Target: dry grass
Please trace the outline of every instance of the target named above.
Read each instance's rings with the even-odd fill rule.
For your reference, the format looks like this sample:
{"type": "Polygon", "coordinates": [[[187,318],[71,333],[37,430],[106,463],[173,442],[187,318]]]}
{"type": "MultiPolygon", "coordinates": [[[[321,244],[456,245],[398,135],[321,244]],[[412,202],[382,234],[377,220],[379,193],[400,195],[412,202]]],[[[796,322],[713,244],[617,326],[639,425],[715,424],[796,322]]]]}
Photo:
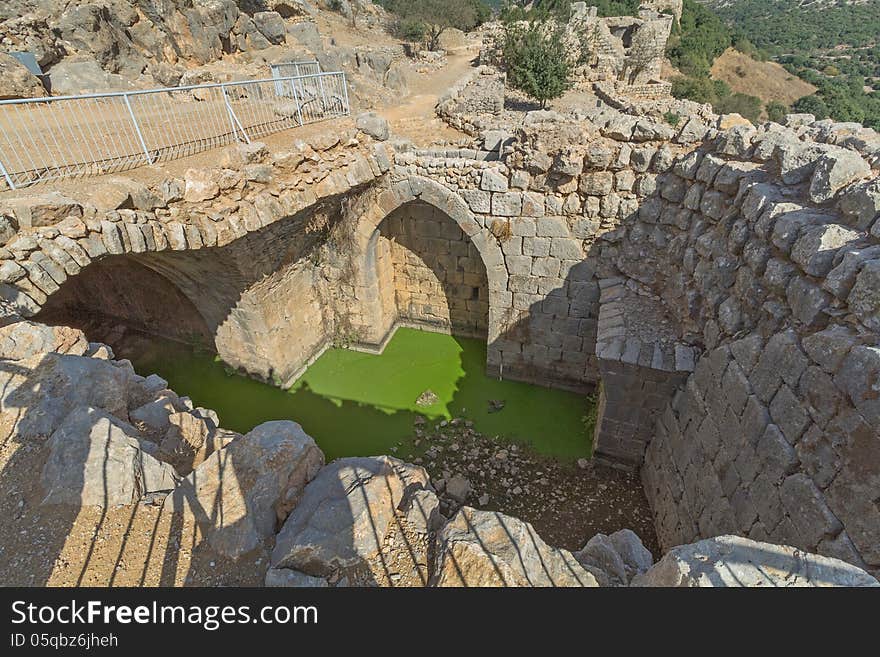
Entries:
{"type": "Polygon", "coordinates": [[[813,94],[817,90],[814,86],[792,75],[777,63],[757,61],[744,54],[729,48],[723,55],[716,60],[711,70],[712,78],[726,82],[734,92],[756,96],[762,100],[765,104],[774,101],[790,106],[799,98],[813,94]]]}

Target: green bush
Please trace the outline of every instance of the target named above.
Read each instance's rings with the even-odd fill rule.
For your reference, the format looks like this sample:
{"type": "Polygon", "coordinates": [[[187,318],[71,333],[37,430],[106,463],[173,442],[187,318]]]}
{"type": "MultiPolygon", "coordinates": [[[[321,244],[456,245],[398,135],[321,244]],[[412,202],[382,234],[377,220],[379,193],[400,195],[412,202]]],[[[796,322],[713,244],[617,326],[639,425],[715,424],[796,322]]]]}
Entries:
{"type": "Polygon", "coordinates": [[[790,111],[789,107],[780,102],[772,101],[766,105],[766,110],[769,120],[780,123],[790,111]]]}
{"type": "Polygon", "coordinates": [[[547,102],[561,96],[571,85],[571,68],[560,28],[543,21],[535,21],[528,26],[508,25],[506,29],[503,56],[507,71],[507,78],[510,86],[521,91],[531,98],[539,102],[542,108],[547,107],[547,102]]]}
{"type": "Polygon", "coordinates": [[[380,4],[399,18],[397,29],[399,35],[410,40],[419,40],[415,36],[418,32],[416,24],[421,26],[422,38],[426,40],[429,49],[433,50],[437,48],[440,36],[448,28],[455,28],[466,32],[473,30],[491,17],[491,9],[481,0],[384,0],[380,4]]]}
{"type": "Polygon", "coordinates": [[[720,113],[736,113],[741,115],[754,123],[759,120],[762,108],[761,100],[757,97],[741,93],[736,93],[720,98],[714,105],[716,111],[720,113]]]}

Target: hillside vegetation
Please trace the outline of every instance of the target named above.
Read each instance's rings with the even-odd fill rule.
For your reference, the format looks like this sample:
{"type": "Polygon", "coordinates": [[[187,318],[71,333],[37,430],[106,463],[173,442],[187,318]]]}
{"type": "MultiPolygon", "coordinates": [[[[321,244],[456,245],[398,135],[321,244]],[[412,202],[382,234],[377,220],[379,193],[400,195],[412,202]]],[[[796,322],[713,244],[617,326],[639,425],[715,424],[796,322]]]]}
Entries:
{"type": "Polygon", "coordinates": [[[820,118],[831,117],[838,120],[859,122],[880,129],[880,7],[880,0],[865,0],[858,4],[839,2],[805,2],[801,0],[724,0],[707,2],[732,30],[744,36],[738,38],[747,52],[776,60],[789,71],[817,88],[817,93],[794,102],[793,110],[814,113],[820,118]]]}

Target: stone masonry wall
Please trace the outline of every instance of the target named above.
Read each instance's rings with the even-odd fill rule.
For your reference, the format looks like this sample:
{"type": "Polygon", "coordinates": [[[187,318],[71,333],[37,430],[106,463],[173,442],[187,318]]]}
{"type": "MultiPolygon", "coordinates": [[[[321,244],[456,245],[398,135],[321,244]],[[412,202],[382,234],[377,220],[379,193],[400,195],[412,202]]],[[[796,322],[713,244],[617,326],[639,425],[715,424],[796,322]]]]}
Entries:
{"type": "Polygon", "coordinates": [[[486,271],[479,254],[461,228],[441,210],[421,202],[413,202],[402,207],[387,217],[380,226],[380,241],[377,251],[386,256],[376,258],[380,271],[387,268],[386,260],[390,262],[391,278],[396,304],[396,314],[399,319],[465,336],[485,338],[487,334],[489,305],[486,271]]]}
{"type": "Polygon", "coordinates": [[[656,292],[680,326],[681,338],[704,352],[691,376],[664,411],[647,448],[642,474],[664,547],[720,532],[760,537],[831,555],[878,570],[880,561],[880,404],[880,298],[877,293],[880,268],[880,189],[870,164],[880,150],[880,138],[858,126],[849,135],[848,148],[819,142],[814,138],[841,132],[806,117],[792,117],[790,129],[777,125],[733,127],[676,160],[658,183],[659,195],[642,204],[636,219],[628,222],[618,243],[609,249],[621,273],[656,292]]]}
{"type": "Polygon", "coordinates": [[[669,125],[612,113],[599,116],[597,124],[570,121],[554,113],[534,112],[504,152],[504,161],[479,160],[479,151],[463,149],[450,153],[399,152],[396,157],[395,178],[417,176],[437,181],[465,202],[481,228],[488,229],[503,254],[504,290],[489,297],[490,313],[500,318],[497,332],[489,335],[488,370],[495,375],[581,391],[590,391],[599,380],[596,339],[599,316],[599,242],[601,235],[612,234],[625,219],[635,214],[643,201],[656,194],[656,176],[670,166],[674,156],[688,147],[670,142],[677,134],[669,125]]]}

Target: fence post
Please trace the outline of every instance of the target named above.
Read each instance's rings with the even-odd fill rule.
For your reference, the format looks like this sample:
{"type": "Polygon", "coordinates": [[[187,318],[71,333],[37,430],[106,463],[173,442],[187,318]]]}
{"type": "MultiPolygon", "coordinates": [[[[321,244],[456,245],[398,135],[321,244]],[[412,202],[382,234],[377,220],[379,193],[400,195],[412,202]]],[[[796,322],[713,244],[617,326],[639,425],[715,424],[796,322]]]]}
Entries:
{"type": "Polygon", "coordinates": [[[153,164],[153,160],[148,150],[136,118],[130,103],[128,94],[123,94],[124,101],[134,126],[138,138],[148,164],[153,164]]]}
{"type": "Polygon", "coordinates": [[[0,160],[0,172],[6,181],[6,182],[11,190],[15,190],[16,187],[13,181],[2,162],[0,160]]]}
{"type": "Polygon", "coordinates": [[[220,85],[224,101],[232,126],[234,134],[237,135],[236,126],[237,125],[247,143],[251,143],[249,137],[235,114],[227,95],[225,85],[220,85]]]}
{"type": "Polygon", "coordinates": [[[290,81],[293,91],[295,105],[296,103],[298,118],[299,118],[300,126],[303,126],[304,124],[302,113],[302,109],[296,87],[296,77],[290,81]]]}
{"type": "Polygon", "coordinates": [[[322,111],[324,115],[322,118],[326,118],[327,106],[327,101],[325,91],[323,78],[324,74],[318,74],[318,78],[322,100],[322,111]]]}
{"type": "Polygon", "coordinates": [[[345,116],[350,114],[350,108],[348,92],[347,85],[347,80],[344,71],[341,75],[344,97],[345,105],[344,112],[345,116]]]}

